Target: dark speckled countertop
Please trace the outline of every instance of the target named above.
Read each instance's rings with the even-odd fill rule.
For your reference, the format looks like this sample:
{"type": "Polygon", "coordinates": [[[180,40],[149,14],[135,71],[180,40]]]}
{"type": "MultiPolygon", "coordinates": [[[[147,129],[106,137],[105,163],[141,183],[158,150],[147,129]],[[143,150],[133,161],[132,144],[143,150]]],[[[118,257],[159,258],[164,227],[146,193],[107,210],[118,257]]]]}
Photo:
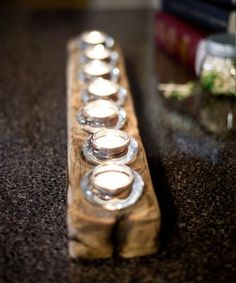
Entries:
{"type": "MultiPolygon", "coordinates": [[[[21,10],[0,9],[0,97],[1,101],[0,122],[1,185],[0,198],[0,282],[56,282],[86,283],[95,282],[150,283],[217,282],[236,283],[236,235],[235,231],[236,151],[236,142],[233,135],[215,136],[199,125],[198,120],[194,118],[183,115],[177,111],[170,110],[173,105],[168,105],[156,92],[155,88],[157,76],[162,81],[173,79],[182,81],[192,77],[158,50],[155,62],[152,43],[152,13],[147,11],[79,12],[25,12],[21,10]],[[153,180],[162,211],[162,220],[161,251],[156,255],[129,260],[115,258],[107,260],[86,261],[82,260],[76,262],[69,260],[67,248],[66,213],[66,90],[65,77],[67,40],[87,28],[96,28],[105,30],[121,42],[127,61],[128,70],[141,132],[146,150],[153,180]]],[[[224,111],[220,105],[218,118],[222,115],[220,111],[224,111]]]]}

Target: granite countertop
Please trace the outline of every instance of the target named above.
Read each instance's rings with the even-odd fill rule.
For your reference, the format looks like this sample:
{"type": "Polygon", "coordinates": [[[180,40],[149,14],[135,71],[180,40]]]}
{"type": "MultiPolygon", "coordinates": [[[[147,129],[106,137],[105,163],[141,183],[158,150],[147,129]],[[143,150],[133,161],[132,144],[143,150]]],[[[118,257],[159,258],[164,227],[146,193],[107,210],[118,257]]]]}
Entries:
{"type": "MultiPolygon", "coordinates": [[[[151,35],[153,30],[152,13],[147,11],[47,12],[30,12],[14,9],[0,9],[0,96],[1,100],[0,125],[1,182],[0,205],[0,282],[84,282],[130,282],[134,283],[195,282],[235,282],[236,274],[236,253],[235,230],[236,142],[233,135],[213,135],[201,127],[196,121],[170,109],[156,91],[156,77],[165,82],[171,79],[185,80],[192,77],[176,63],[158,51],[155,62],[151,35]],[[66,41],[83,30],[92,28],[103,29],[120,41],[127,59],[128,72],[134,97],[137,114],[155,188],[162,211],[161,251],[155,255],[128,260],[116,259],[88,261],[83,260],[71,261],[68,256],[67,245],[66,214],[66,97],[65,71],[66,65],[66,41]]],[[[221,117],[221,106],[217,116],[221,117]]]]}

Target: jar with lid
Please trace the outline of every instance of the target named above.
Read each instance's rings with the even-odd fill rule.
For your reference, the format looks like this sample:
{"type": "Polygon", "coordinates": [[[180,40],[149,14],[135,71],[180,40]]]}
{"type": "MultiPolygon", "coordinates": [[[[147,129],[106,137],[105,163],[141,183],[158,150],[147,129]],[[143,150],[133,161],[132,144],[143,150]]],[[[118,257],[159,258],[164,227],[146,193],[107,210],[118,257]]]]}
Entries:
{"type": "Polygon", "coordinates": [[[221,33],[219,34],[215,34],[208,37],[200,43],[197,51],[196,62],[196,72],[199,77],[201,85],[203,89],[209,91],[211,94],[219,96],[223,95],[227,96],[236,97],[236,42],[235,35],[226,33],[221,33]]]}

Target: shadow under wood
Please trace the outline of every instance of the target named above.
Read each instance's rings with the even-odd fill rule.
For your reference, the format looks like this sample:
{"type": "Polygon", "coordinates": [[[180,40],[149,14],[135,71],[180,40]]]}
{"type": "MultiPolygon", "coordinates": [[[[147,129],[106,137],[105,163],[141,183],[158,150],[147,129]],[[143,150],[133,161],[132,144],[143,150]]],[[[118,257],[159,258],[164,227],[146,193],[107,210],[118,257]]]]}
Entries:
{"type": "Polygon", "coordinates": [[[161,229],[160,242],[161,240],[160,250],[164,249],[175,227],[177,218],[177,212],[175,208],[171,193],[168,187],[168,182],[163,165],[161,163],[160,152],[158,152],[159,148],[158,143],[159,141],[152,136],[152,131],[156,131],[151,124],[150,126],[146,118],[148,115],[152,115],[152,113],[146,113],[148,108],[144,106],[146,102],[145,99],[145,95],[142,91],[137,79],[135,75],[135,69],[131,61],[126,59],[127,73],[128,75],[130,86],[139,125],[140,134],[143,142],[147,157],[150,172],[153,184],[158,200],[160,206],[161,214],[161,229]]]}

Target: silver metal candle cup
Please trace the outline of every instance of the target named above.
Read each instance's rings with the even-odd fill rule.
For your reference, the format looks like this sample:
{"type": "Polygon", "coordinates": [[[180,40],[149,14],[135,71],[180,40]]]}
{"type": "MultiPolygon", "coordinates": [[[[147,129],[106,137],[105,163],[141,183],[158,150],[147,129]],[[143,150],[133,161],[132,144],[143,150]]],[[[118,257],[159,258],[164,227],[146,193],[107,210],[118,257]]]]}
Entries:
{"type": "Polygon", "coordinates": [[[119,129],[123,127],[126,121],[126,113],[124,109],[117,106],[113,101],[99,99],[101,100],[96,100],[88,103],[78,111],[77,115],[77,119],[81,126],[84,130],[90,133],[94,133],[102,129],[106,128],[110,128],[119,129]]]}
{"type": "Polygon", "coordinates": [[[86,64],[92,61],[93,60],[100,60],[104,62],[108,63],[113,66],[116,66],[118,61],[118,58],[119,56],[117,52],[113,50],[111,50],[107,48],[103,45],[101,44],[97,44],[99,45],[91,46],[90,46],[84,49],[81,53],[79,57],[79,63],[82,65],[86,64]]]}
{"type": "Polygon", "coordinates": [[[79,70],[78,79],[83,82],[88,83],[94,80],[99,77],[117,82],[119,78],[120,73],[118,68],[108,63],[101,60],[92,60],[82,66],[79,70]]]}
{"type": "Polygon", "coordinates": [[[87,84],[81,93],[81,98],[84,104],[86,104],[90,101],[96,100],[99,99],[107,99],[112,100],[118,105],[123,105],[127,97],[127,90],[115,82],[113,81],[104,79],[100,77],[87,84]]]}
{"type": "Polygon", "coordinates": [[[83,153],[85,157],[90,163],[95,164],[113,163],[114,164],[127,164],[133,161],[137,155],[138,149],[138,145],[135,139],[131,137],[125,132],[120,130],[108,129],[104,129],[93,134],[84,142],[83,147],[83,153]]]}
{"type": "Polygon", "coordinates": [[[95,167],[90,177],[90,185],[94,193],[100,197],[102,199],[107,200],[113,198],[121,198],[119,199],[127,198],[131,191],[133,180],[134,182],[134,176],[131,169],[130,168],[126,166],[114,165],[103,165],[95,167]],[[123,184],[119,184],[115,183],[115,180],[109,180],[109,184],[106,180],[108,174],[113,174],[114,176],[118,175],[121,179],[124,176],[126,180],[123,184]],[[99,180],[99,176],[104,178],[101,180],[99,180]]]}
{"type": "Polygon", "coordinates": [[[142,177],[135,171],[129,167],[125,165],[103,164],[105,165],[100,165],[89,171],[81,180],[80,186],[87,200],[96,205],[100,205],[109,210],[117,210],[125,208],[130,206],[137,202],[143,192],[144,184],[142,177]]]}
{"type": "Polygon", "coordinates": [[[102,156],[109,157],[114,157],[122,155],[126,153],[128,149],[128,147],[130,143],[130,139],[127,133],[123,131],[110,129],[105,129],[100,131],[93,134],[91,138],[91,144],[95,151],[96,152],[102,156]],[[104,138],[108,138],[109,143],[111,144],[109,146],[105,144],[105,145],[99,140],[103,139],[104,142],[104,138]],[[112,140],[114,141],[115,137],[119,139],[119,142],[113,143],[113,146],[112,144],[112,140]]]}
{"type": "Polygon", "coordinates": [[[88,47],[94,46],[98,44],[102,44],[107,48],[113,48],[115,43],[113,38],[105,33],[101,31],[96,30],[93,30],[89,31],[84,31],[79,37],[78,43],[78,47],[81,49],[84,49],[88,47]]]}

